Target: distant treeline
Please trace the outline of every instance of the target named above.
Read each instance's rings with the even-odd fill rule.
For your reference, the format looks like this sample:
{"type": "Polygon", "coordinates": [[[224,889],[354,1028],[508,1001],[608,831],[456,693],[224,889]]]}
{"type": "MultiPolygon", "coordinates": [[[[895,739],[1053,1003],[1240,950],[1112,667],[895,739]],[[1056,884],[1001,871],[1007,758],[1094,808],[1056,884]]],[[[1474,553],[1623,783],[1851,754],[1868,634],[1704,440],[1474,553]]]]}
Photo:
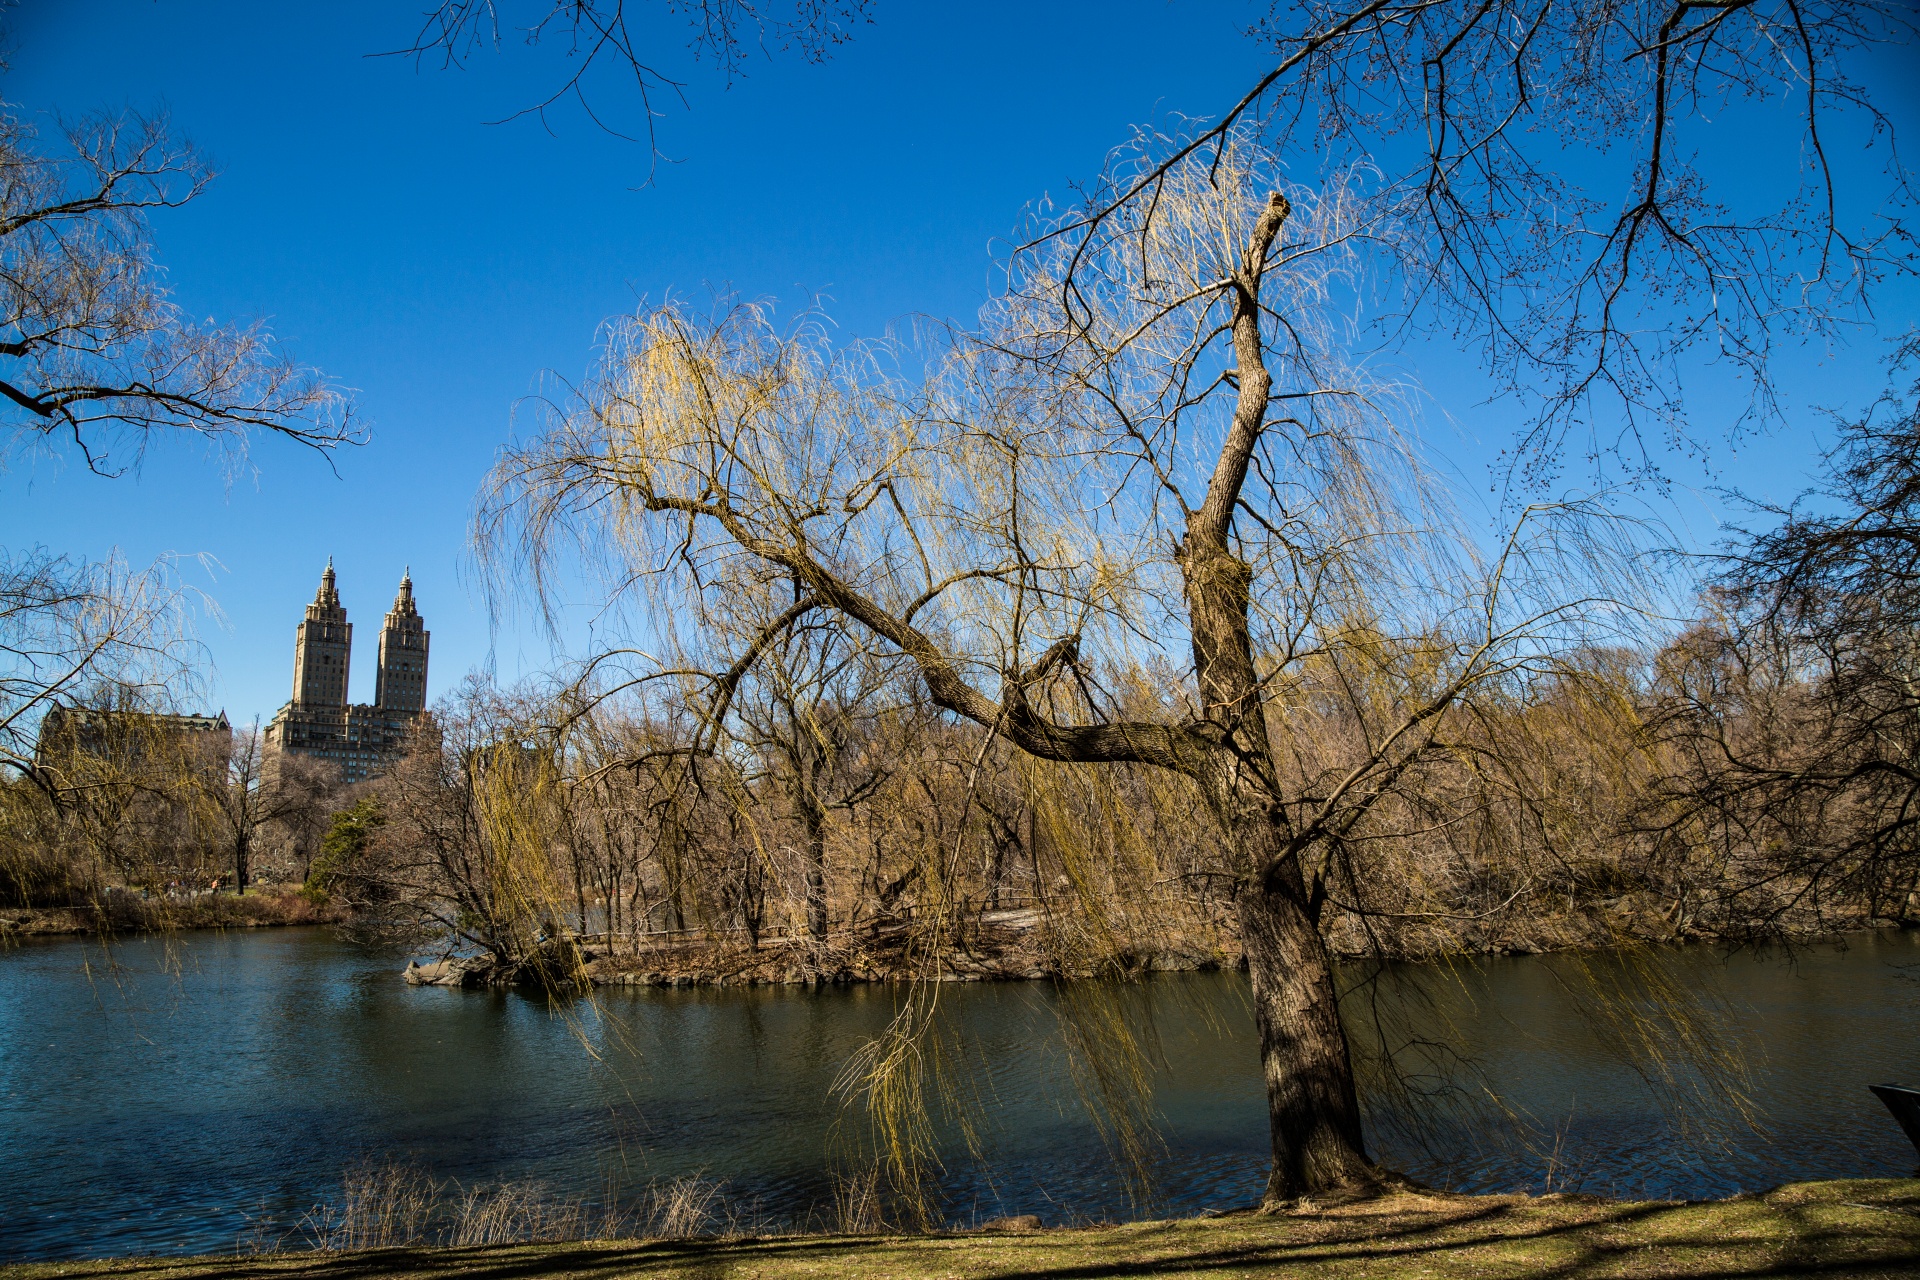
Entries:
{"type": "MultiPolygon", "coordinates": [[[[317,761],[265,758],[259,734],[193,735],[137,707],[103,705],[110,730],[44,750],[38,769],[0,789],[0,905],[95,908],[130,890],[152,904],[139,922],[165,923],[167,902],[261,878],[346,910],[358,930],[488,956],[502,975],[532,976],[556,940],[783,949],[797,964],[829,975],[881,931],[906,932],[928,964],[967,942],[987,912],[1035,911],[1052,973],[1120,971],[1156,956],[1234,963],[1234,875],[1196,788],[1166,771],[1042,762],[932,707],[909,680],[822,632],[774,658],[782,671],[834,670],[833,681],[779,680],[717,745],[693,719],[581,686],[507,691],[471,678],[424,720],[407,756],[374,781],[344,788],[317,761]]],[[[1720,610],[1654,653],[1594,649],[1537,683],[1516,677],[1503,698],[1445,712],[1444,751],[1328,845],[1322,930],[1337,953],[1402,958],[1691,938],[1750,941],[1920,920],[1920,866],[1911,835],[1920,706],[1903,679],[1913,633],[1872,634],[1837,596],[1791,626],[1780,597],[1729,579],[1705,597],[1720,610]]],[[[1327,690],[1304,678],[1274,698],[1268,714],[1307,801],[1336,785],[1368,744],[1349,689],[1327,690]]],[[[1135,670],[1100,674],[1129,719],[1182,705],[1179,675],[1135,670]]],[[[1419,662],[1422,646],[1405,640],[1381,662],[1419,662]]],[[[1397,642],[1372,635],[1349,639],[1381,651],[1397,642]]],[[[1884,596],[1864,619],[1885,622],[1884,596]]]]}

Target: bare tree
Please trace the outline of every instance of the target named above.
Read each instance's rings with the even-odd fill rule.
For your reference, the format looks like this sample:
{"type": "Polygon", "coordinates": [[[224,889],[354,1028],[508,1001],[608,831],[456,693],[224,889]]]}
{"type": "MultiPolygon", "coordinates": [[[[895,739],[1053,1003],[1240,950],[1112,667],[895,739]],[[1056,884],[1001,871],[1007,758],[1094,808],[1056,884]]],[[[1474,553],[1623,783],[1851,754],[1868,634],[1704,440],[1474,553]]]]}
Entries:
{"type": "Polygon", "coordinates": [[[170,133],[164,118],[99,114],[60,127],[50,148],[34,125],[14,115],[0,116],[0,422],[7,434],[6,450],[72,447],[91,471],[116,475],[136,463],[156,433],[183,433],[233,451],[256,431],[276,434],[323,451],[356,439],[344,399],[320,375],[291,361],[260,325],[201,325],[172,303],[154,265],[146,217],[151,210],[181,206],[202,193],[213,174],[205,159],[170,133]]]}
{"type": "MultiPolygon", "coordinates": [[[[1736,540],[1709,597],[1719,613],[1669,646],[1647,731],[1673,755],[1644,815],[1664,858],[1678,868],[1706,864],[1713,874],[1674,875],[1709,900],[1701,905],[1725,932],[1760,938],[1920,916],[1920,386],[1890,392],[1856,419],[1843,422],[1821,486],[1790,506],[1760,508],[1777,522],[1736,540]]],[[[1909,370],[1920,355],[1920,340],[1908,335],[1895,354],[1896,370],[1909,370]]]]}
{"type": "Polygon", "coordinates": [[[1170,165],[1219,155],[1234,131],[1252,127],[1276,153],[1323,163],[1373,163],[1407,230],[1417,303],[1395,320],[1417,333],[1474,341],[1499,387],[1523,407],[1521,433],[1509,458],[1539,480],[1560,468],[1567,447],[1644,475],[1657,470],[1662,445],[1696,446],[1751,420],[1779,420],[1771,359],[1784,340],[1836,340],[1868,316],[1873,287],[1887,276],[1913,274],[1915,186],[1880,98],[1916,32],[1911,8],[1895,0],[1277,0],[1256,33],[1275,47],[1276,65],[1183,147],[1084,210],[1095,224],[1130,206],[1146,227],[1170,165]],[[1713,385],[1715,408],[1727,400],[1715,372],[1745,382],[1744,407],[1702,431],[1690,421],[1687,384],[1713,385]]]}
{"type": "MultiPolygon", "coordinates": [[[[182,206],[200,194],[213,176],[206,159],[170,132],[164,118],[102,113],[55,125],[52,140],[19,114],[0,114],[0,438],[0,457],[72,448],[92,472],[116,476],[136,464],[157,435],[187,435],[235,459],[258,432],[280,435],[322,452],[359,440],[346,401],[321,375],[290,360],[261,325],[197,324],[171,302],[154,261],[147,219],[152,210],[182,206]]],[[[0,554],[0,764],[30,769],[29,742],[43,713],[100,680],[153,693],[188,680],[191,657],[185,592],[168,561],[136,574],[117,557],[89,565],[36,548],[0,554]]]]}
{"type": "Polygon", "coordinates": [[[480,953],[479,979],[490,982],[539,981],[568,986],[578,981],[578,956],[564,936],[563,913],[570,899],[559,745],[537,703],[504,694],[477,678],[469,678],[435,715],[420,718],[406,754],[370,787],[369,821],[321,872],[328,892],[354,912],[356,928],[377,935],[444,941],[450,951],[463,948],[480,953]]]}
{"type": "MultiPolygon", "coordinates": [[[[786,630],[813,613],[831,614],[914,666],[934,704],[1047,761],[1151,767],[1190,780],[1217,829],[1252,982],[1272,1123],[1271,1202],[1392,1180],[1367,1158],[1330,955],[1318,926],[1343,836],[1455,747],[1442,732],[1452,707],[1498,697],[1580,634],[1599,601],[1556,594],[1592,577],[1554,510],[1529,511],[1497,559],[1482,563],[1422,478],[1391,416],[1396,394],[1341,358],[1341,310],[1370,296],[1370,268],[1395,260],[1397,235],[1355,172],[1316,190],[1287,182],[1252,146],[1166,170],[1157,200],[1051,239],[1053,251],[1029,256],[980,338],[956,341],[931,385],[911,393],[864,352],[833,352],[815,328],[780,335],[755,308],[733,308],[707,323],[668,307],[647,312],[620,333],[599,383],[543,437],[502,460],[482,518],[481,539],[497,558],[523,553],[541,582],[561,545],[604,549],[614,581],[653,583],[682,618],[713,618],[724,567],[743,558],[799,582],[801,598],[743,645],[733,672],[751,667],[786,630]],[[1172,696],[1149,718],[1129,717],[1098,675],[1191,654],[1191,701],[1172,696]],[[1308,755],[1286,725],[1310,689],[1353,725],[1344,754],[1308,755]]],[[[1174,142],[1146,138],[1101,191],[1122,189],[1174,142]]]]}
{"type": "Polygon", "coordinates": [[[1144,149],[1023,240],[980,342],[961,341],[932,389],[905,395],[866,352],[831,352],[817,332],[781,332],[749,308],[707,319],[657,308],[618,334],[603,377],[547,436],[503,462],[481,533],[500,556],[521,537],[537,580],[569,530],[617,562],[616,590],[645,575],[685,617],[712,617],[705,595],[726,558],[743,555],[802,584],[792,611],[738,652],[744,671],[780,631],[814,610],[836,613],[915,665],[934,703],[1045,760],[1159,769],[1192,782],[1221,834],[1258,1011],[1273,1133],[1269,1201],[1383,1181],[1367,1156],[1320,918],[1336,888],[1365,882],[1356,835],[1396,806],[1413,813],[1425,776],[1498,746],[1468,731],[1543,677],[1575,681],[1596,620],[1621,611],[1580,562],[1577,521],[1550,507],[1524,510],[1511,541],[1486,564],[1463,546],[1393,437],[1392,392],[1347,363],[1358,321],[1377,343],[1438,332],[1476,345],[1491,376],[1525,404],[1513,475],[1543,480],[1574,450],[1642,476],[1657,470],[1661,443],[1690,443],[1776,412],[1772,356],[1784,339],[1840,336],[1886,274],[1911,271],[1911,186],[1860,57],[1912,28],[1898,5],[1759,0],[1642,5],[1603,0],[1373,0],[1277,7],[1267,27],[1277,65],[1210,126],[1144,149]],[[1190,652],[1191,701],[1158,717],[1121,714],[1098,680],[1179,651],[1190,652]],[[1710,132],[1745,110],[1760,136],[1796,138],[1806,163],[1759,175],[1718,155],[1710,132]],[[1745,382],[1744,409],[1702,432],[1688,412],[1687,381],[1713,360],[1745,382]],[[1878,176],[1832,157],[1833,129],[1856,126],[1886,159],[1878,176]],[[1315,738],[1292,731],[1302,705],[1340,731],[1315,738]],[[1388,299],[1371,295],[1370,266],[1399,286],[1388,299]]]}
{"type": "Polygon", "coordinates": [[[751,51],[794,53],[810,62],[823,61],[834,47],[852,37],[851,28],[866,17],[872,0],[793,0],[771,4],[756,0],[696,0],[692,3],[629,4],[627,0],[530,0],[509,6],[493,0],[442,0],[427,10],[411,46],[395,52],[418,59],[437,57],[450,66],[459,64],[475,50],[502,43],[503,18],[509,31],[530,46],[546,43],[563,46],[569,70],[548,96],[516,113],[541,116],[560,103],[572,99],[595,123],[624,136],[588,94],[597,68],[628,81],[640,108],[638,130],[657,157],[657,123],[663,98],[685,102],[685,83],[666,69],[659,54],[672,37],[658,27],[662,17],[683,20],[686,46],[694,59],[712,61],[729,80],[742,74],[751,51]]]}
{"type": "MultiPolygon", "coordinates": [[[[1274,49],[1273,66],[1162,160],[1082,207],[1080,223],[1099,224],[1131,206],[1138,226],[1150,228],[1162,185],[1190,157],[1217,158],[1234,134],[1254,130],[1271,150],[1309,166],[1375,165],[1410,237],[1406,267],[1419,277],[1405,312],[1379,318],[1387,331],[1473,344],[1501,392],[1522,407],[1520,433],[1508,458],[1520,475],[1544,483],[1573,451],[1644,477],[1657,473],[1666,446],[1699,447],[1745,423],[1779,421],[1772,360],[1783,341],[1836,341],[1869,317],[1876,284],[1913,273],[1915,188],[1882,97],[1916,33],[1911,6],[1891,0],[1276,0],[1251,34],[1274,49]],[[1738,410],[1703,428],[1692,420],[1686,387],[1712,385],[1714,410],[1729,402],[1723,376],[1744,384],[1738,410]]],[[[643,112],[672,84],[630,30],[623,0],[541,4],[525,28],[530,39],[559,34],[575,57],[575,72],[549,101],[578,93],[593,62],[612,62],[637,85],[643,112]]],[[[791,21],[769,19],[758,5],[691,5],[696,49],[733,68],[750,32],[818,57],[866,5],[801,4],[791,21]]],[[[414,51],[457,52],[496,30],[494,5],[457,0],[434,9],[414,51]]],[[[1065,220],[1048,233],[1080,235],[1093,227],[1065,220]]]]}
{"type": "Polygon", "coordinates": [[[73,701],[78,705],[56,707],[43,719],[33,778],[52,802],[55,838],[92,888],[97,902],[107,891],[132,887],[154,894],[172,881],[198,881],[212,861],[198,807],[209,790],[224,781],[228,745],[225,732],[207,732],[200,722],[166,714],[165,690],[100,680],[73,701]]]}
{"type": "Polygon", "coordinates": [[[98,686],[137,691],[149,699],[185,687],[200,653],[187,625],[190,598],[166,560],[137,573],[118,558],[87,564],[35,548],[10,554],[0,551],[0,763],[22,775],[35,776],[34,743],[41,719],[53,706],[82,702],[98,686]]]}
{"type": "MultiPolygon", "coordinates": [[[[671,720],[657,721],[642,708],[618,705],[602,694],[588,697],[577,683],[567,697],[564,715],[566,752],[574,773],[565,792],[571,842],[576,852],[591,849],[590,875],[610,933],[638,936],[663,926],[675,930],[687,927],[697,895],[686,861],[688,827],[696,825],[690,803],[703,792],[702,780],[673,746],[681,737],[671,720]]],[[[737,891],[729,897],[756,939],[763,901],[761,867],[749,855],[743,859],[737,891]]]]}
{"type": "MultiPolygon", "coordinates": [[[[879,700],[899,688],[895,672],[828,615],[815,613],[784,628],[772,628],[772,638],[736,697],[708,708],[710,713],[734,712],[720,731],[764,761],[768,776],[784,790],[800,825],[804,848],[803,894],[806,929],[816,946],[824,946],[829,934],[827,831],[831,811],[856,807],[882,786],[891,770],[872,753],[876,718],[885,711],[879,700]]],[[[731,598],[731,611],[739,621],[730,629],[747,644],[781,613],[781,588],[791,588],[788,606],[805,595],[798,582],[781,577],[772,583],[745,584],[731,598]]]]}
{"type": "Polygon", "coordinates": [[[235,735],[224,776],[214,780],[201,798],[220,843],[225,846],[233,873],[235,894],[245,894],[253,875],[255,850],[265,828],[309,823],[326,798],[327,780],[317,762],[290,756],[269,761],[258,722],[235,735]]]}

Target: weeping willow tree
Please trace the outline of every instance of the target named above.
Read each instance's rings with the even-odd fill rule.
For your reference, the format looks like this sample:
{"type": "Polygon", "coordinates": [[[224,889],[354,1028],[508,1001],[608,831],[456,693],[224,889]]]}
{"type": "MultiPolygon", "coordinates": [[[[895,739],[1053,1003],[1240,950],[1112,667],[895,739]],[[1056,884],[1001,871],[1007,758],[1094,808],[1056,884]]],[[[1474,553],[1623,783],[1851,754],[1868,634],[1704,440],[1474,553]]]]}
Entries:
{"type": "Polygon", "coordinates": [[[226,783],[230,739],[223,721],[213,730],[211,718],[177,717],[157,708],[166,706],[151,692],[131,685],[98,685],[80,705],[54,707],[41,723],[33,788],[14,799],[41,800],[37,847],[14,850],[11,860],[41,858],[64,863],[65,879],[79,891],[78,899],[55,905],[91,907],[102,924],[108,922],[103,906],[113,890],[137,890],[159,900],[153,914],[165,918],[166,887],[173,881],[202,884],[224,871],[203,820],[208,796],[226,783]]]}
{"type": "Polygon", "coordinates": [[[152,889],[175,877],[198,877],[204,869],[193,814],[213,783],[225,781],[224,741],[187,730],[170,714],[195,693],[195,666],[203,654],[190,628],[193,597],[168,559],[138,570],[118,556],[87,563],[36,548],[0,556],[0,767],[0,892],[16,906],[101,907],[108,890],[131,886],[152,889]]]}
{"type": "Polygon", "coordinates": [[[1510,701],[1621,614],[1594,574],[1592,526],[1566,507],[1535,507],[1485,556],[1449,513],[1405,434],[1405,391],[1346,358],[1352,318],[1378,304],[1402,246],[1392,201],[1377,199],[1364,169],[1302,186],[1251,144],[1164,167],[1179,141],[1143,136],[1091,196],[1115,210],[1100,221],[1064,215],[1013,263],[1008,287],[975,333],[945,333],[910,380],[873,349],[834,348],[814,321],[784,329],[760,306],[652,307],[616,329],[598,377],[531,442],[504,455],[483,501],[477,536],[496,564],[519,564],[550,594],[584,548],[617,593],[643,586],[681,634],[730,642],[701,652],[714,674],[710,714],[724,715],[727,692],[802,620],[825,616],[911,667],[934,705],[1042,762],[1163,773],[1191,789],[1215,843],[1251,985],[1273,1137],[1268,1203],[1393,1183],[1368,1155],[1323,916],[1338,879],[1365,881],[1365,845],[1350,838],[1429,773],[1471,751],[1451,730],[1473,706],[1510,701]],[[793,603],[745,637],[721,625],[730,573],[744,563],[797,584],[793,603]],[[1161,174],[1152,210],[1109,199],[1150,169],[1161,174]],[[1151,698],[1113,686],[1120,672],[1172,672],[1151,698]],[[1346,727],[1338,736],[1296,732],[1333,717],[1346,727]]]}
{"type": "MultiPolygon", "coordinates": [[[[692,712],[686,734],[655,746],[648,759],[677,768],[722,758],[733,766],[726,798],[730,821],[750,838],[736,841],[759,865],[773,860],[791,866],[793,873],[771,878],[798,891],[789,913],[805,928],[815,966],[825,956],[830,928],[828,831],[835,816],[859,809],[884,787],[894,770],[884,740],[904,746],[915,700],[901,684],[902,663],[816,609],[801,605],[806,593],[798,581],[761,563],[737,561],[711,587],[712,608],[700,617],[699,651],[746,655],[715,673],[695,664],[653,670],[645,660],[602,689],[611,698],[665,678],[674,704],[692,712]],[[798,832],[797,848],[775,849],[759,799],[778,792],[798,832]]],[[[622,667],[607,659],[635,657],[623,651],[590,664],[590,675],[622,667]]],[[[758,918],[747,927],[757,944],[758,918]]]]}
{"type": "Polygon", "coordinates": [[[366,832],[321,870],[321,883],[354,911],[356,929],[375,936],[436,940],[477,957],[465,980],[486,983],[538,982],[561,988],[580,985],[579,957],[564,929],[564,914],[577,881],[567,860],[568,819],[560,747],[539,704],[505,696],[473,678],[436,714],[422,719],[404,757],[372,786],[366,832]]]}

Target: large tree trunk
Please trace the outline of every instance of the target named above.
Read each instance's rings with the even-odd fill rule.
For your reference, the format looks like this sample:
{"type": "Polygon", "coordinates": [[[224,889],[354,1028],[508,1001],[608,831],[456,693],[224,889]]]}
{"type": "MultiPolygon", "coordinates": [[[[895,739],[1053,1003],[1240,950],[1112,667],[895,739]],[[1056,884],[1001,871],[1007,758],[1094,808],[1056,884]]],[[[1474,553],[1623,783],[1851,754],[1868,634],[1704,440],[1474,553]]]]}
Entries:
{"type": "Polygon", "coordinates": [[[807,844],[805,876],[806,912],[809,935],[816,944],[824,944],[828,937],[829,920],[826,890],[825,814],[815,795],[803,793],[798,799],[807,844]]]}
{"type": "MultiPolygon", "coordinates": [[[[1236,905],[1247,960],[1269,1112],[1272,1165],[1263,1202],[1270,1206],[1285,1205],[1306,1196],[1379,1187],[1384,1175],[1366,1156],[1348,1041],[1341,1022],[1331,958],[1308,907],[1297,864],[1289,859],[1270,859],[1267,873],[1242,886],[1236,905]]],[[[1280,833],[1269,831],[1238,832],[1257,857],[1280,833]]]]}
{"type": "Polygon", "coordinates": [[[1386,1179],[1365,1154],[1349,1046],[1342,1027],[1330,956],[1318,929],[1280,801],[1249,625],[1251,571],[1213,530],[1197,522],[1180,555],[1190,612],[1197,683],[1202,697],[1201,719],[1216,735],[1210,759],[1198,772],[1217,818],[1229,837],[1238,877],[1237,913],[1248,965],[1268,1101],[1273,1163],[1264,1202],[1276,1206],[1311,1195],[1376,1188],[1386,1179]]]}

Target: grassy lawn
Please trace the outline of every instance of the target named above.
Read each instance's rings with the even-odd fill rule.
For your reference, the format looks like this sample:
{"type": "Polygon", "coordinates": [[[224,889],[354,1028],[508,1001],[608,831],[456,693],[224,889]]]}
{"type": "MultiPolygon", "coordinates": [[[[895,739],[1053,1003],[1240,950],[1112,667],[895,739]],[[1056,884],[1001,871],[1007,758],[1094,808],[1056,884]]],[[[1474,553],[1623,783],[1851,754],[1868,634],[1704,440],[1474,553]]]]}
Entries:
{"type": "Polygon", "coordinates": [[[1579,1197],[1475,1197],[1409,1194],[1316,1212],[1263,1217],[1248,1215],[1027,1233],[971,1233],[918,1237],[790,1237],[644,1243],[613,1241],[499,1247],[32,1264],[0,1268],[0,1280],[109,1276],[161,1280],[238,1277],[284,1280],[356,1280],[363,1277],[608,1280],[629,1276],[786,1280],[790,1277],[1033,1278],[1284,1276],[1292,1278],[1613,1277],[1883,1276],[1920,1277],[1920,1179],[1799,1183],[1760,1197],[1706,1203],[1606,1202],[1579,1197]]]}

